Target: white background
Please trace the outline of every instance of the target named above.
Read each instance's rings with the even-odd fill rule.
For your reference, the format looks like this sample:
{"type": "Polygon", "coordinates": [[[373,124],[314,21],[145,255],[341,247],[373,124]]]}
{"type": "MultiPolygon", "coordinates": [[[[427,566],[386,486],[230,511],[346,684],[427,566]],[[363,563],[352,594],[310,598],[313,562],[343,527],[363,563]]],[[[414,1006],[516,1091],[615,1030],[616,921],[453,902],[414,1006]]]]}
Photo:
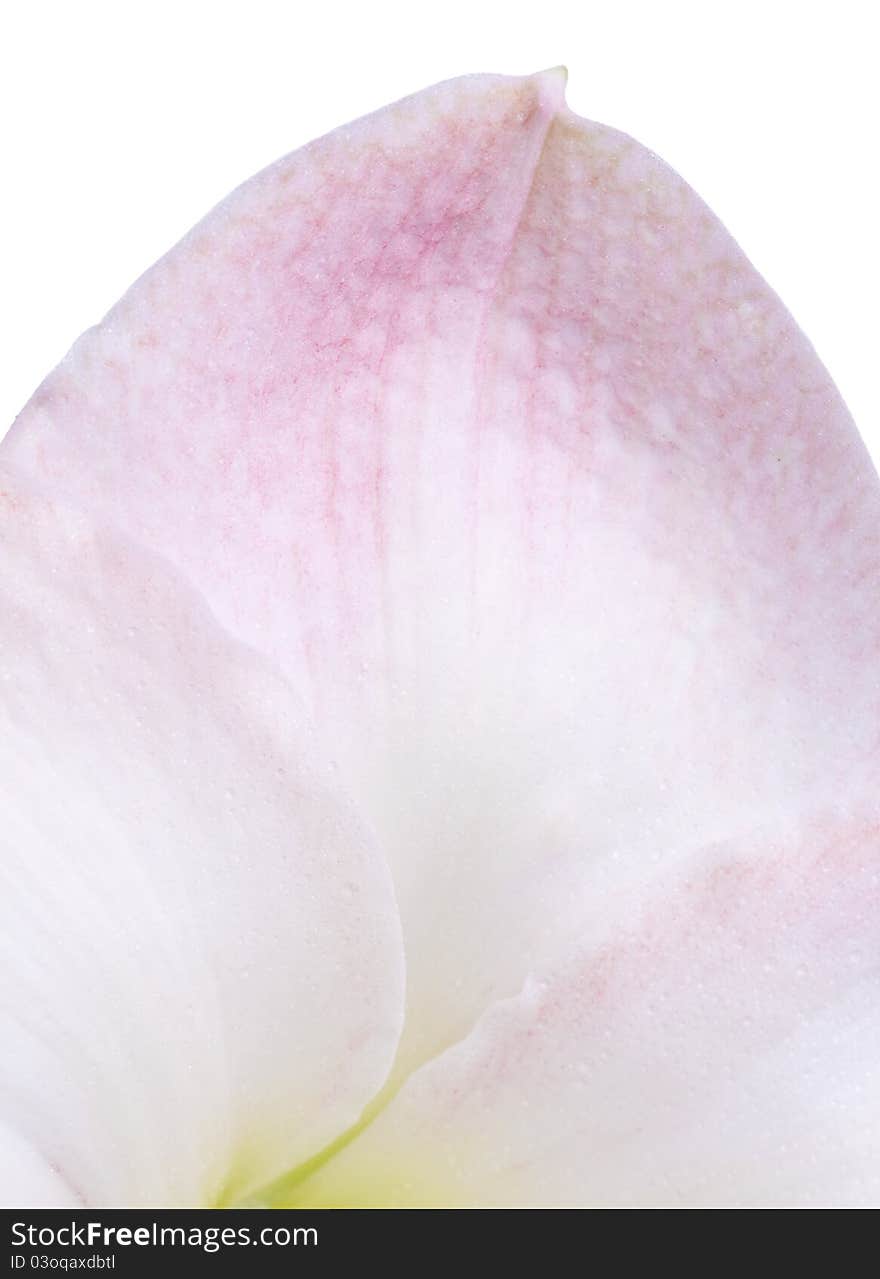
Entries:
{"type": "Polygon", "coordinates": [[[0,92],[5,188],[0,208],[1,432],[80,331],[100,318],[130,283],[216,201],[265,163],[335,126],[438,80],[473,71],[525,73],[563,62],[570,68],[568,103],[581,114],[621,128],[653,148],[683,174],[719,214],[798,319],[836,379],[876,459],[880,459],[876,302],[880,289],[877,126],[880,121],[873,6],[861,0],[819,4],[740,0],[736,3],[532,0],[528,5],[471,0],[400,4],[389,0],[219,3],[23,3],[7,6],[0,33],[0,92]]]}

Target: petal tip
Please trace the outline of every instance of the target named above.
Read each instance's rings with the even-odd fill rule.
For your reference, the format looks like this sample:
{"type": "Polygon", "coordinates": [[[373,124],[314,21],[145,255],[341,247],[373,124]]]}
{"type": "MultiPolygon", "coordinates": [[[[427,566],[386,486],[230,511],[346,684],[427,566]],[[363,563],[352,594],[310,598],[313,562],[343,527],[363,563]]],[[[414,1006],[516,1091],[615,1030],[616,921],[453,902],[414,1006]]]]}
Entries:
{"type": "Polygon", "coordinates": [[[565,93],[568,77],[568,68],[562,64],[537,73],[533,78],[538,86],[542,104],[554,114],[565,106],[565,93]]]}

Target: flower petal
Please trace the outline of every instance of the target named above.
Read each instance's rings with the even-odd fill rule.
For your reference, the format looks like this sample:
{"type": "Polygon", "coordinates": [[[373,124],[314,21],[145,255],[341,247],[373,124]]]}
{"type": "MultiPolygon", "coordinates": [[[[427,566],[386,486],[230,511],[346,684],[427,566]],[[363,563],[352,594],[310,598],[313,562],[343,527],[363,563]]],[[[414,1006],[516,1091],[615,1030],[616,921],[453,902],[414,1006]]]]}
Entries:
{"type": "Polygon", "coordinates": [[[393,868],[407,946],[407,1020],[397,1077],[463,1036],[483,1010],[575,939],[601,935],[608,911],[699,847],[759,825],[771,828],[867,772],[877,746],[880,507],[876,478],[841,401],[804,337],[716,220],[682,181],[631,139],[577,119],[564,108],[558,74],[523,80],[479,76],[438,87],[323,139],[248,182],[141,280],[97,330],[87,333],[26,409],[5,446],[30,475],[161,554],[201,591],[224,627],[277,661],[320,725],[326,748],[378,833],[393,868]]]}
{"type": "Polygon", "coordinates": [[[5,1208],[75,1208],[83,1206],[58,1171],[15,1131],[0,1126],[0,1203],[5,1208]]]}
{"type": "Polygon", "coordinates": [[[815,816],[802,832],[778,843],[751,842],[703,850],[679,884],[637,913],[610,921],[606,943],[576,947],[565,961],[527,981],[521,994],[490,1009],[464,1041],[418,1071],[371,1126],[291,1194],[297,1206],[872,1205],[880,1196],[880,819],[874,815],[815,816]]]}
{"type": "Polygon", "coordinates": [[[311,728],[289,687],[261,657],[230,638],[168,563],[54,503],[51,508],[4,466],[0,518],[0,786],[4,819],[0,840],[2,943],[0,1116],[14,1130],[0,1157],[0,1197],[126,1205],[222,1202],[247,1193],[317,1150],[353,1122],[387,1075],[399,1035],[403,1005],[403,961],[397,911],[387,866],[337,778],[321,765],[311,728]]]}

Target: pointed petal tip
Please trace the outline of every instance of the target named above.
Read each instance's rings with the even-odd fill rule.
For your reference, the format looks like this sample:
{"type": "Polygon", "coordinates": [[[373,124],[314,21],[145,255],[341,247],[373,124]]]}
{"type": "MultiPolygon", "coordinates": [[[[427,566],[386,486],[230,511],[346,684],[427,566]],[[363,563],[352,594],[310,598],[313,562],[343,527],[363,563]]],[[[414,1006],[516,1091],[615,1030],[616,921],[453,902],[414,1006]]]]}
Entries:
{"type": "Polygon", "coordinates": [[[568,77],[568,68],[562,64],[534,74],[533,78],[539,87],[541,99],[546,108],[554,113],[565,107],[565,93],[568,77]]]}

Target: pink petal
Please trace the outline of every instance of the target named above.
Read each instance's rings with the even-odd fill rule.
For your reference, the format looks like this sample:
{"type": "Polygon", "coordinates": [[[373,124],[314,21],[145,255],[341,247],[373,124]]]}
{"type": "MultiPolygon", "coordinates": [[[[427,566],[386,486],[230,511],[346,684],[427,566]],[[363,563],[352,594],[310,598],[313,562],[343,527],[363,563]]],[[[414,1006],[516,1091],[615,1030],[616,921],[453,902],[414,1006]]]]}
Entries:
{"type": "Polygon", "coordinates": [[[3,447],[34,480],[159,554],[201,593],[220,625],[276,662],[321,728],[322,742],[390,858],[407,951],[407,1019],[394,1080],[465,1035],[488,1006],[573,949],[598,944],[606,929],[705,845],[762,830],[762,841],[839,793],[871,785],[878,729],[877,611],[880,516],[877,481],[845,408],[807,342],[710,212],[658,159],[621,134],[578,120],[563,106],[557,74],[522,80],[478,76],[438,87],[323,139],[248,182],[145,276],[42,386],[3,447]]]}
{"type": "Polygon", "coordinates": [[[303,1185],[290,1188],[299,1206],[780,1205],[868,1205],[880,1202],[880,1017],[878,1011],[880,884],[877,856],[880,821],[876,813],[841,821],[815,814],[802,831],[779,843],[751,841],[703,850],[681,881],[637,913],[625,912],[610,922],[605,944],[576,946],[562,962],[528,982],[518,995],[489,1009],[466,1039],[415,1073],[367,1131],[303,1185]]]}
{"type": "Polygon", "coordinates": [[[271,1180],[353,1123],[387,1074],[398,1039],[403,1005],[403,964],[396,904],[385,864],[339,784],[318,763],[297,698],[265,660],[229,638],[177,573],[155,555],[55,504],[51,510],[5,465],[0,473],[0,749],[2,753],[0,1061],[0,1202],[6,1204],[182,1205],[226,1201],[271,1180]]]}

